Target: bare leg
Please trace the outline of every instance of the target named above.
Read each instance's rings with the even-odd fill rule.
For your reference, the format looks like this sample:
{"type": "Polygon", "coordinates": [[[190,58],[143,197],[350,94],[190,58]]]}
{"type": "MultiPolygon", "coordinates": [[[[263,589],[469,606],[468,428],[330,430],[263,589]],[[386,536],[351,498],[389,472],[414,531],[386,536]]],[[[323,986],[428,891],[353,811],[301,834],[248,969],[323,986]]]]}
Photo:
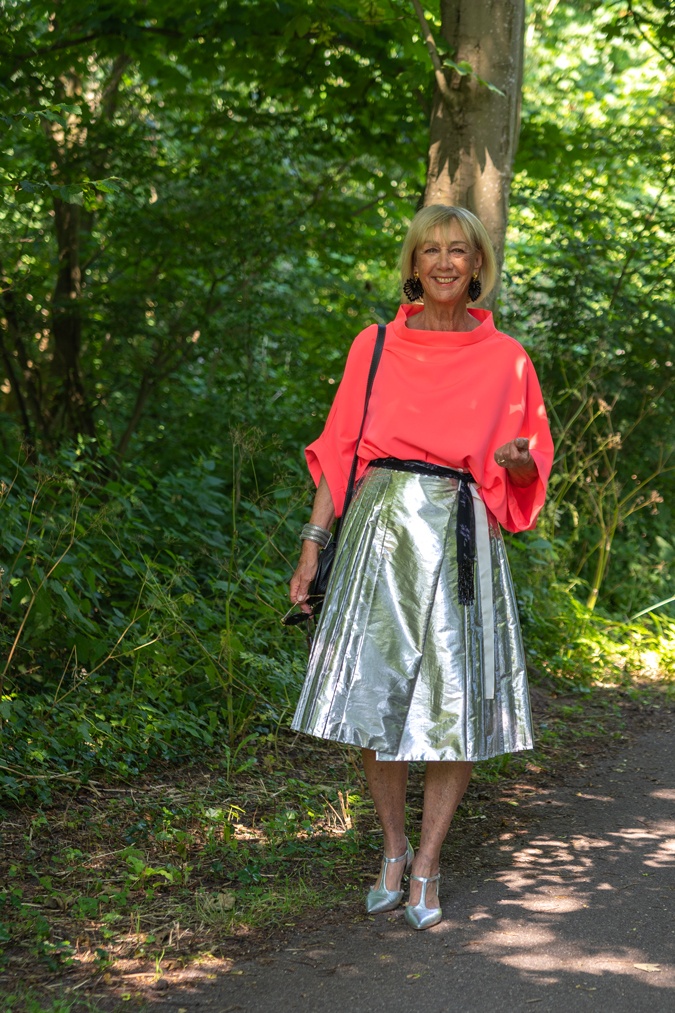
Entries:
{"type": "MultiPolygon", "coordinates": [[[[384,852],[387,857],[394,858],[403,855],[406,849],[405,826],[405,808],[408,767],[407,761],[377,761],[375,751],[364,748],[362,752],[364,768],[369,788],[384,834],[384,852]]],[[[386,889],[399,890],[406,863],[402,862],[387,868],[386,889]]]]}
{"type": "MultiPolygon", "coordinates": [[[[441,847],[447,835],[454,813],[465,792],[471,776],[472,763],[463,761],[441,762],[427,762],[425,777],[424,804],[420,844],[413,863],[412,874],[429,878],[439,872],[441,847]]],[[[427,886],[426,904],[429,908],[438,906],[437,882],[427,886]]],[[[410,901],[413,905],[419,902],[421,891],[421,883],[410,880],[410,901]]]]}

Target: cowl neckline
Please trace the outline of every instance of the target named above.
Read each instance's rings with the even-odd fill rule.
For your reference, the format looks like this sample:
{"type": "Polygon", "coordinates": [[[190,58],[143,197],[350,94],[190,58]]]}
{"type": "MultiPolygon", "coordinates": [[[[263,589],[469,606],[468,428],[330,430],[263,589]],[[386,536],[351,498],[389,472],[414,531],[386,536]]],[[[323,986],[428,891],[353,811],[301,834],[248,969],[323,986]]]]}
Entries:
{"type": "Polygon", "coordinates": [[[469,314],[479,321],[479,326],[470,331],[458,331],[428,330],[411,328],[406,325],[408,321],[423,310],[423,306],[414,304],[402,304],[391,326],[397,337],[412,344],[419,345],[442,347],[469,345],[478,343],[496,332],[492,313],[486,309],[468,308],[469,314]]]}

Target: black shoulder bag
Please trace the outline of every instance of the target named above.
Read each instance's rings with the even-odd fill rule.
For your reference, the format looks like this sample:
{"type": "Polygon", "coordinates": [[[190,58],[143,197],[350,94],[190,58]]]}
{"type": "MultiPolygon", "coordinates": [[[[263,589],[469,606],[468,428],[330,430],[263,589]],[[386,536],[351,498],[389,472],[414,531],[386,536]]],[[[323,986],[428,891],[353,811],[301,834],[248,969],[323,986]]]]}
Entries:
{"type": "Polygon", "coordinates": [[[342,512],[331,540],[320,553],[316,575],[309,588],[308,596],[306,600],[312,609],[311,613],[303,612],[285,615],[282,621],[283,625],[295,625],[319,614],[322,607],[344,520],[354,492],[355,479],[358,462],[358,451],[364,428],[373,384],[382,354],[386,332],[386,325],[379,325],[368,377],[363,415],[357,439],[342,512]]]}

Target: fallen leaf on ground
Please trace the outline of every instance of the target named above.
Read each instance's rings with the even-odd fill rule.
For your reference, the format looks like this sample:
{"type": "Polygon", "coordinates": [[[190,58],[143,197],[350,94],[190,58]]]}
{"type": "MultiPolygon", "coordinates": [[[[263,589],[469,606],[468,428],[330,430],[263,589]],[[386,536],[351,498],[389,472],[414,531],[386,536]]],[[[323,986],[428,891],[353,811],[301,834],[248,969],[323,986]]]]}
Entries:
{"type": "Polygon", "coordinates": [[[647,972],[657,972],[661,970],[660,966],[656,964],[636,964],[632,965],[638,969],[643,970],[647,972]]]}

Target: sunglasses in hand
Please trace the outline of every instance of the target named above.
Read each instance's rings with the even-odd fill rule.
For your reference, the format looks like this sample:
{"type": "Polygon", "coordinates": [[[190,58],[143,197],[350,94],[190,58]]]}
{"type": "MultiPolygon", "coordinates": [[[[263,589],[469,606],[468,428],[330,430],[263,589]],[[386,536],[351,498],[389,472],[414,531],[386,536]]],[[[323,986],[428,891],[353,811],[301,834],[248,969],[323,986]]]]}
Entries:
{"type": "Polygon", "coordinates": [[[298,625],[311,619],[315,619],[320,610],[320,606],[323,600],[323,595],[310,595],[304,603],[309,604],[312,609],[311,613],[301,610],[298,603],[292,605],[287,613],[280,620],[281,624],[287,627],[298,625]]]}

